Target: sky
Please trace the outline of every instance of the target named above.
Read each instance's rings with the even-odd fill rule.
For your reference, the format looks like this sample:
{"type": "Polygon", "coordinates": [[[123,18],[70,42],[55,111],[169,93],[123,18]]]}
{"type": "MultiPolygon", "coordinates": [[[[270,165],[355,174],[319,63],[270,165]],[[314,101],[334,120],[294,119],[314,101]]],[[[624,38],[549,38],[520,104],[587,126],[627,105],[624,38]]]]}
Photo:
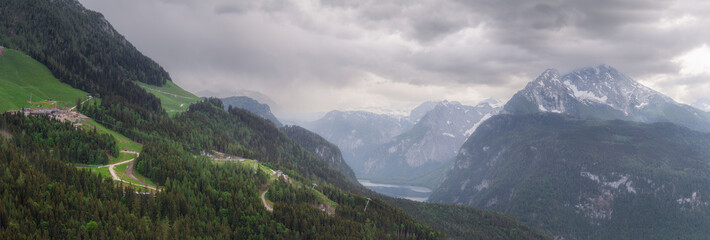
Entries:
{"type": "Polygon", "coordinates": [[[425,101],[450,100],[470,104],[492,97],[505,101],[548,68],[555,68],[564,73],[578,68],[608,64],[636,80],[681,102],[689,104],[710,94],[710,1],[670,0],[547,0],[321,0],[79,0],[86,8],[103,13],[106,19],[143,53],[163,66],[171,75],[173,81],[185,89],[199,95],[209,94],[224,97],[247,91],[260,92],[271,98],[276,112],[325,112],[335,109],[402,113],[425,101]]]}

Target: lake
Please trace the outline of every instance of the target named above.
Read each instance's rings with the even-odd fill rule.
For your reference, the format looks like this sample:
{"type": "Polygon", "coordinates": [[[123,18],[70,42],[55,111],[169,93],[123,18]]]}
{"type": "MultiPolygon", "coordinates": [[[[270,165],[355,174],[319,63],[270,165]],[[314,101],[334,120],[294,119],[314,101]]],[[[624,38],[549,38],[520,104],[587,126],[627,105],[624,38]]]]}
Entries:
{"type": "Polygon", "coordinates": [[[372,182],[368,180],[362,180],[358,179],[359,183],[367,188],[379,193],[392,197],[403,198],[415,201],[424,202],[428,199],[430,195],[432,190],[428,188],[419,186],[403,185],[392,184],[376,183],[372,182]]]}

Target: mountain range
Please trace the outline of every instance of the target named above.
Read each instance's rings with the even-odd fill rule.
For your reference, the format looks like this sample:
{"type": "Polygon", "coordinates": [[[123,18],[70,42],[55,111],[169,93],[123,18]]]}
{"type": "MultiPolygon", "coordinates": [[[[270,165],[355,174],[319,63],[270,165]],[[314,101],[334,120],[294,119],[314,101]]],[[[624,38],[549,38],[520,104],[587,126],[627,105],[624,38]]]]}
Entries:
{"type": "MultiPolygon", "coordinates": [[[[0,0],[0,45],[7,47],[0,57],[0,69],[16,75],[0,74],[2,86],[22,86],[25,91],[5,91],[3,98],[19,103],[2,106],[10,110],[25,105],[25,93],[42,94],[45,105],[59,104],[50,117],[8,112],[0,114],[0,227],[0,239],[178,239],[187,238],[236,239],[706,239],[710,234],[710,113],[676,101],[637,82],[607,64],[562,74],[550,68],[511,98],[504,106],[492,99],[470,106],[448,101],[424,102],[405,116],[335,111],[305,127],[281,126],[265,101],[246,98],[227,99],[209,98],[175,102],[183,91],[160,65],[138,51],[101,14],[84,8],[78,0],[0,0]],[[380,195],[357,183],[357,177],[364,176],[374,180],[433,187],[428,204],[380,195]],[[38,74],[17,74],[41,71],[42,79],[27,79],[38,74]],[[57,120],[65,115],[79,116],[70,121],[57,120]]],[[[702,109],[707,102],[699,101],[693,105],[702,109]]]]}
{"type": "Polygon", "coordinates": [[[363,112],[350,112],[332,111],[320,119],[307,125],[313,131],[339,146],[342,150],[346,160],[359,177],[381,183],[415,185],[433,187],[438,183],[448,162],[453,158],[463,142],[475,129],[481,121],[500,112],[502,104],[494,99],[488,99],[475,106],[467,106],[457,102],[442,101],[438,102],[425,102],[414,108],[408,116],[396,116],[363,112]]]}
{"type": "Polygon", "coordinates": [[[305,127],[337,145],[341,150],[344,157],[356,174],[361,173],[365,171],[365,167],[362,161],[365,153],[370,151],[380,145],[389,141],[398,135],[411,128],[414,125],[406,118],[360,111],[330,111],[320,119],[306,125],[305,127]]]}
{"type": "MultiPolygon", "coordinates": [[[[365,155],[364,161],[365,169],[360,177],[378,182],[386,183],[409,184],[431,187],[436,185],[451,159],[456,156],[458,150],[463,143],[475,130],[481,122],[499,112],[502,104],[494,99],[474,106],[468,106],[455,102],[443,101],[438,103],[422,117],[416,120],[416,124],[409,130],[395,137],[391,141],[384,143],[365,155]]],[[[410,119],[415,119],[418,108],[413,110],[410,119]]]]}
{"type": "Polygon", "coordinates": [[[704,239],[709,233],[706,226],[710,225],[710,204],[706,190],[710,185],[710,138],[707,113],[676,101],[633,80],[612,67],[602,64],[596,67],[582,68],[563,75],[553,69],[547,70],[515,95],[505,104],[503,113],[484,121],[464,144],[453,162],[445,172],[443,181],[433,191],[429,200],[490,209],[507,213],[534,227],[542,229],[559,239],[704,239]]]}

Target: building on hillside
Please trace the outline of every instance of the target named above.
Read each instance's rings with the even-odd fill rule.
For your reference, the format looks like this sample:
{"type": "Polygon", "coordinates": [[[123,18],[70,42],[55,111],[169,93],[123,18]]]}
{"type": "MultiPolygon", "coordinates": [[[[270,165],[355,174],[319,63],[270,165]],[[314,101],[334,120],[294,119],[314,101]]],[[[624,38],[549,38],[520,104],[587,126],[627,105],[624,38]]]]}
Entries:
{"type": "Polygon", "coordinates": [[[274,172],[274,175],[278,177],[281,177],[283,174],[284,173],[280,170],[278,170],[274,172]]]}
{"type": "Polygon", "coordinates": [[[53,116],[57,115],[59,111],[56,109],[42,108],[39,108],[35,109],[25,109],[27,110],[26,115],[35,116],[53,116]]]}

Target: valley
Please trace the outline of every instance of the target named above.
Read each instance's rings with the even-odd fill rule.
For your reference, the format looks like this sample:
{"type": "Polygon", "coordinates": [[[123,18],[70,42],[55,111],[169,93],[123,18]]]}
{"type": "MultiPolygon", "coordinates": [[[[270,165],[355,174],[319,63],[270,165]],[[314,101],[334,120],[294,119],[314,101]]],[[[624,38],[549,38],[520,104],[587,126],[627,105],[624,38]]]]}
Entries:
{"type": "MultiPolygon", "coordinates": [[[[668,59],[654,57],[655,64],[628,60],[651,58],[604,47],[606,37],[640,33],[636,24],[618,24],[615,29],[600,23],[621,21],[602,9],[573,8],[576,3],[516,4],[464,2],[411,3],[405,2],[314,2],[232,3],[180,1],[115,5],[105,14],[83,7],[116,3],[85,0],[0,0],[0,239],[492,239],[496,240],[637,239],[708,239],[710,231],[710,102],[703,94],[709,66],[689,64],[710,54],[705,43],[664,48],[668,59]],[[576,53],[548,44],[564,37],[547,33],[570,33],[576,53]],[[138,10],[126,20],[127,11],[136,5],[149,11],[154,22],[143,21],[138,10]],[[581,48],[592,39],[599,53],[581,48]],[[294,116],[320,116],[299,123],[294,116]],[[613,64],[586,65],[606,58],[613,64]],[[180,18],[158,18],[167,11],[180,18]],[[190,33],[159,34],[177,29],[190,33]],[[191,48],[173,48],[188,42],[191,48]],[[542,47],[546,53],[531,56],[542,47]],[[471,13],[455,15],[462,8],[471,13]],[[600,22],[596,15],[610,18],[600,22]]],[[[657,36],[683,33],[684,29],[662,25],[657,36]]],[[[664,17],[661,22],[688,24],[664,17]]],[[[593,4],[612,9],[607,2],[593,4]]],[[[680,34],[690,43],[693,36],[680,34]]],[[[631,46],[632,51],[649,52],[631,46]]]]}

